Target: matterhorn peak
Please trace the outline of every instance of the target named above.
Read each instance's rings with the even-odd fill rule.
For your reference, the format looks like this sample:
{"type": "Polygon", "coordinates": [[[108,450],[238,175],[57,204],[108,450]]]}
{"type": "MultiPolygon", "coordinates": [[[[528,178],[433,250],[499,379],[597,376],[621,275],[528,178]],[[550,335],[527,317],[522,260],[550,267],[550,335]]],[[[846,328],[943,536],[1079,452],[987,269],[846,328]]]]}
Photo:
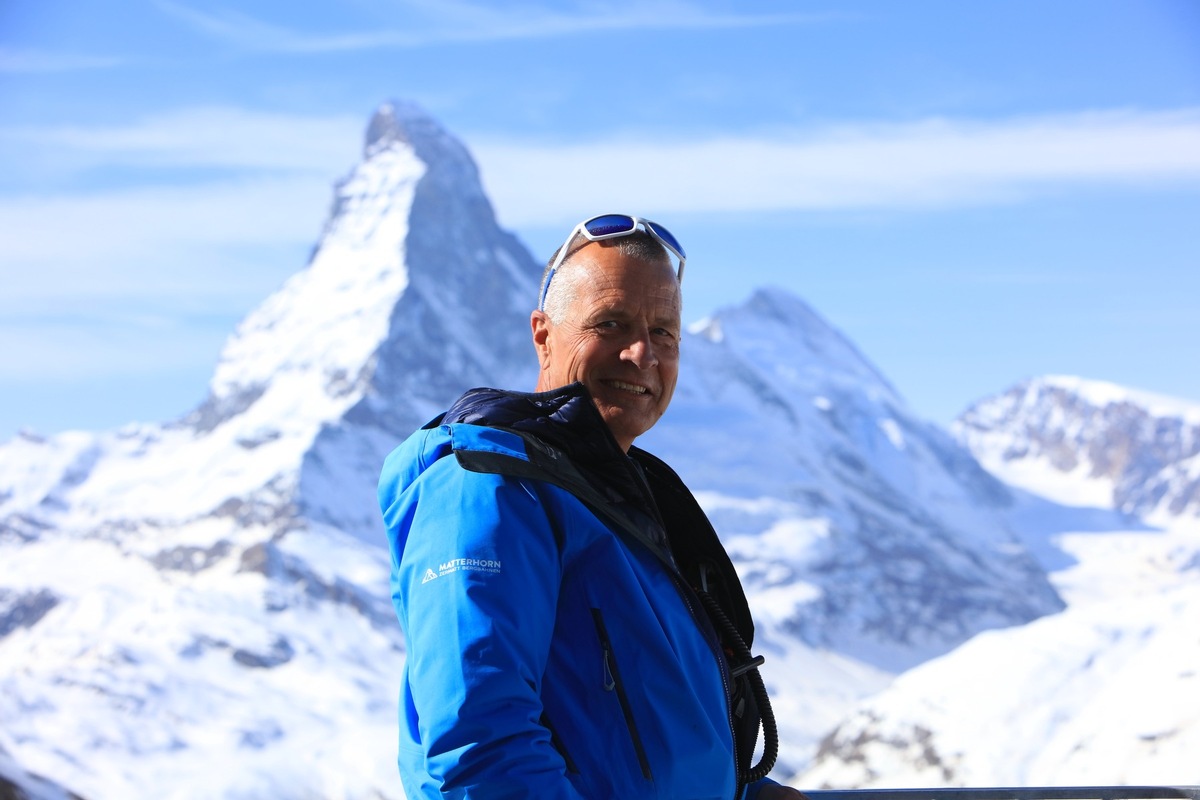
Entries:
{"type": "Polygon", "coordinates": [[[368,159],[377,151],[398,142],[413,145],[417,141],[424,141],[440,139],[446,135],[444,129],[420,107],[411,102],[391,100],[381,104],[368,123],[363,153],[364,159],[368,159]]]}
{"type": "MultiPolygon", "coordinates": [[[[512,236],[500,230],[482,188],[477,169],[465,147],[415,105],[392,102],[379,107],[367,127],[364,161],[336,186],[331,215],[309,265],[244,320],[225,347],[210,386],[210,399],[188,420],[204,431],[237,417],[257,429],[269,419],[308,420],[310,427],[335,421],[370,394],[379,395],[378,370],[388,344],[402,328],[410,351],[413,342],[428,338],[433,349],[424,358],[449,357],[439,349],[459,344],[468,360],[477,364],[480,380],[493,379],[487,367],[507,357],[517,344],[501,331],[523,329],[495,309],[528,312],[538,271],[526,250],[512,236]],[[480,324],[448,324],[447,318],[464,310],[480,324]],[[500,344],[504,355],[487,351],[490,344],[500,344]],[[472,342],[457,331],[473,331],[472,342]]],[[[403,404],[412,396],[386,398],[403,404]]]]}
{"type": "Polygon", "coordinates": [[[364,160],[368,160],[379,152],[394,146],[409,147],[425,163],[440,162],[449,159],[472,161],[465,147],[420,106],[409,101],[392,100],[381,104],[371,117],[366,129],[363,153],[364,160]]]}
{"type": "MultiPolygon", "coordinates": [[[[227,340],[209,385],[209,396],[182,423],[115,438],[108,454],[87,459],[83,473],[78,466],[46,472],[44,496],[62,496],[55,507],[81,509],[80,497],[95,514],[119,514],[117,498],[129,483],[141,509],[158,519],[199,517],[219,508],[253,506],[269,516],[283,515],[328,524],[367,540],[378,536],[372,488],[385,452],[469,387],[477,385],[532,386],[535,363],[526,332],[541,269],[515,237],[499,228],[467,149],[415,106],[392,103],[382,106],[368,125],[366,157],[335,185],[331,213],[308,264],[246,317],[227,340]],[[343,464],[347,450],[355,454],[353,466],[343,464]]],[[[47,463],[75,465],[77,449],[63,445],[47,463]]]]}

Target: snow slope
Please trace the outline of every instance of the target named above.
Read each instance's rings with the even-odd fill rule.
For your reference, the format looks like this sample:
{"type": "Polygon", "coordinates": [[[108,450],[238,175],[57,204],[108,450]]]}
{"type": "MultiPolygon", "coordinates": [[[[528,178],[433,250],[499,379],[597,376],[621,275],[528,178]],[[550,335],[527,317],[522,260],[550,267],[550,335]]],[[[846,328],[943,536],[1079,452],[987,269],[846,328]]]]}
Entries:
{"type": "Polygon", "coordinates": [[[1021,627],[983,633],[946,656],[911,670],[864,704],[823,742],[815,765],[798,779],[805,785],[854,788],[929,785],[1200,784],[1200,538],[1191,483],[1163,477],[1184,474],[1195,457],[1200,407],[1078,378],[1051,377],[1028,382],[976,405],[956,423],[958,433],[999,477],[1024,489],[1010,512],[1011,523],[1048,568],[1067,609],[1021,627]],[[1131,478],[1136,473],[1157,489],[1148,492],[1131,478]]]}

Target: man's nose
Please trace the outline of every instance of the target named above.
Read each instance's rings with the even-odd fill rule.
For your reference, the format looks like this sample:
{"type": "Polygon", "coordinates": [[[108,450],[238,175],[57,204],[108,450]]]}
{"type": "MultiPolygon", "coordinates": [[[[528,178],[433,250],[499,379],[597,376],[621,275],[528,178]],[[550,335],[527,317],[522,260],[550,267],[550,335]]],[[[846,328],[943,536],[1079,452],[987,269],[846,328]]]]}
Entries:
{"type": "Polygon", "coordinates": [[[622,358],[633,363],[640,369],[648,369],[658,365],[658,360],[649,331],[642,331],[634,336],[627,344],[622,353],[622,358]]]}

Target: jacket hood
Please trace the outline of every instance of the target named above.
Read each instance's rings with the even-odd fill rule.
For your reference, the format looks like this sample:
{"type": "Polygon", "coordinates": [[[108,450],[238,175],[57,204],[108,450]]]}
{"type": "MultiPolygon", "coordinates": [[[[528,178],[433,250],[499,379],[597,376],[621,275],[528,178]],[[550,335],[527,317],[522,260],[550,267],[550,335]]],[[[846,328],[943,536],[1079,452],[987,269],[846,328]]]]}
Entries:
{"type": "Polygon", "coordinates": [[[489,427],[506,428],[533,435],[550,445],[570,454],[574,459],[587,464],[602,464],[624,456],[583,384],[575,383],[545,392],[527,393],[485,388],[472,389],[460,397],[441,418],[440,423],[465,423],[489,427]]]}
{"type": "Polygon", "coordinates": [[[628,455],[619,447],[582,382],[544,392],[529,393],[479,387],[465,392],[449,409],[403,443],[386,461],[380,484],[380,500],[387,508],[385,493],[404,491],[435,461],[456,451],[488,450],[528,462],[525,440],[513,433],[529,436],[567,455],[570,460],[610,502],[630,508],[644,507],[650,492],[638,462],[645,454],[633,447],[628,455]]]}

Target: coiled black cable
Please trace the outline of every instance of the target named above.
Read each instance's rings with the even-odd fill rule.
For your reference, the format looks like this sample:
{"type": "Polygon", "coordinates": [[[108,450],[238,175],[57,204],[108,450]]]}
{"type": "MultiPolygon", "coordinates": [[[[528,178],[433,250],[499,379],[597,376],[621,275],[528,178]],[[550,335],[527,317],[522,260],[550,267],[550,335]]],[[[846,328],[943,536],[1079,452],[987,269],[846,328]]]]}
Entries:
{"type": "Polygon", "coordinates": [[[739,633],[715,598],[706,591],[697,591],[708,614],[723,634],[727,636],[738,662],[746,667],[745,672],[758,707],[764,739],[764,751],[759,763],[745,772],[743,782],[752,783],[765,777],[774,766],[778,755],[778,736],[777,725],[766,689],[757,667],[762,663],[762,658],[755,658],[739,633]]]}

